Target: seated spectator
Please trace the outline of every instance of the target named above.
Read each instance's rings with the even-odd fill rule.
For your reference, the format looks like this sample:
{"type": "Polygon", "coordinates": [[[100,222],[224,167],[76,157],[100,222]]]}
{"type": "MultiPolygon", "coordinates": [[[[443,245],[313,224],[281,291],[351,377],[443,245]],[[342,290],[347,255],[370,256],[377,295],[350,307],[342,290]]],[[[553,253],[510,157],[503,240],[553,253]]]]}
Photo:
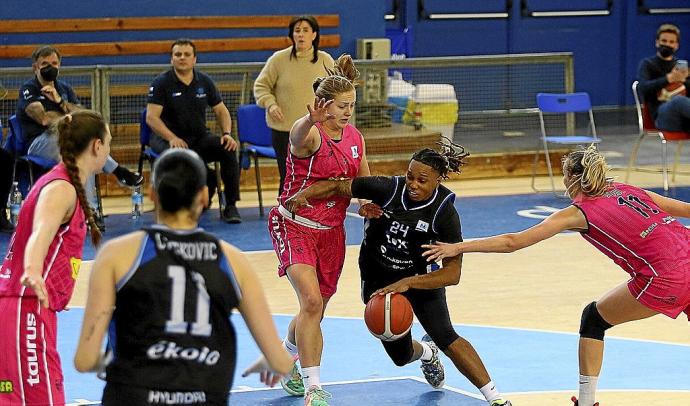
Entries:
{"type": "Polygon", "coordinates": [[[638,71],[639,90],[651,116],[654,120],[657,128],[670,131],[683,131],[690,132],[690,100],[687,96],[687,90],[690,84],[687,60],[684,65],[679,64],[675,55],[680,45],[680,29],[673,24],[663,24],[658,28],[656,38],[656,54],[641,61],[638,71]]]}
{"type": "MultiPolygon", "coordinates": [[[[59,117],[82,108],[72,87],[67,83],[58,79],[61,57],[57,49],[48,45],[44,45],[37,48],[32,55],[32,66],[35,74],[33,78],[24,83],[20,89],[16,115],[20,124],[25,142],[28,147],[28,153],[58,162],[60,158],[57,137],[49,131],[50,126],[59,117]]],[[[103,172],[114,174],[122,185],[130,187],[138,186],[143,183],[143,177],[119,165],[112,157],[108,156],[103,172]]],[[[86,192],[90,206],[94,208],[98,207],[95,192],[95,178],[93,177],[87,181],[86,192]]]]}
{"type": "Polygon", "coordinates": [[[153,131],[150,143],[151,148],[159,153],[169,148],[188,148],[193,150],[206,162],[219,162],[221,175],[224,185],[226,206],[221,214],[222,219],[229,223],[241,223],[241,218],[235,204],[240,199],[239,188],[239,167],[236,153],[237,144],[231,135],[231,119],[229,111],[224,104],[214,83],[208,75],[194,69],[196,62],[196,47],[190,39],[178,39],[171,46],[171,69],[159,75],[152,84],[149,90],[146,121],[153,131]],[[206,126],[206,107],[212,108],[222,132],[221,137],[214,136],[206,126]]]}

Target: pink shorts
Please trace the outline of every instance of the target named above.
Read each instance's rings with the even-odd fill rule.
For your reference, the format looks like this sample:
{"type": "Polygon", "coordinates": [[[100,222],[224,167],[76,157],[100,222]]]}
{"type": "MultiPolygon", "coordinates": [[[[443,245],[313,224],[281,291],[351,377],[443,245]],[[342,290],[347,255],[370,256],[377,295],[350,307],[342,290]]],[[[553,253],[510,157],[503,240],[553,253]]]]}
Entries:
{"type": "Polygon", "coordinates": [[[675,319],[680,313],[685,312],[690,320],[690,271],[681,270],[683,271],[672,272],[659,276],[650,277],[645,275],[636,275],[628,281],[628,288],[632,295],[641,303],[647,307],[660,313],[675,319]]]}
{"type": "Polygon", "coordinates": [[[56,313],[49,309],[41,308],[36,297],[0,297],[0,357],[0,405],[65,405],[65,400],[60,359],[56,347],[57,321],[56,313]]]}
{"type": "Polygon", "coordinates": [[[337,284],[343,268],[345,257],[345,232],[343,226],[335,227],[328,229],[317,229],[306,226],[284,217],[274,206],[269,213],[269,219],[268,226],[274,248],[279,260],[278,275],[284,276],[288,267],[295,264],[306,264],[315,268],[322,296],[329,299],[337,290],[337,284]]]}

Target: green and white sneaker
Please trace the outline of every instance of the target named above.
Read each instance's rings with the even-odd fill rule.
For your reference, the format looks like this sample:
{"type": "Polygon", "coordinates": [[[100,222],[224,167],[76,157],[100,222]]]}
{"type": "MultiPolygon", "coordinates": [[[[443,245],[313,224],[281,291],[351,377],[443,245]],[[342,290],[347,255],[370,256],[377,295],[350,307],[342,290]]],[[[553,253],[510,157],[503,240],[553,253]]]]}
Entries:
{"type": "Polygon", "coordinates": [[[333,396],[328,392],[317,386],[312,386],[306,391],[304,406],[328,406],[328,401],[333,396]]]}
{"type": "Polygon", "coordinates": [[[421,361],[421,368],[425,378],[427,381],[433,388],[438,389],[444,385],[445,381],[445,377],[444,368],[438,354],[439,350],[437,346],[428,335],[424,335],[421,341],[428,344],[432,350],[433,355],[430,361],[421,361]]]}
{"type": "Polygon", "coordinates": [[[509,400],[497,399],[490,403],[490,406],[512,406],[512,404],[509,400]]]}
{"type": "Polygon", "coordinates": [[[279,381],[283,389],[289,394],[293,396],[304,396],[305,390],[301,374],[296,362],[295,363],[292,370],[289,375],[288,375],[279,381]]]}

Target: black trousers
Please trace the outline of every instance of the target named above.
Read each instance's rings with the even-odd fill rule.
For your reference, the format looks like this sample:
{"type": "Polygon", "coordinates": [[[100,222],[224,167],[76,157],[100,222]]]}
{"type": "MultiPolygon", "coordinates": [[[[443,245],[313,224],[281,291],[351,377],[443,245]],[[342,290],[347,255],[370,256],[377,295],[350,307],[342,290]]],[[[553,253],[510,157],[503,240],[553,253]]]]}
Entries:
{"type": "Polygon", "coordinates": [[[283,187],[286,175],[286,161],[289,145],[289,132],[274,130],[276,129],[271,129],[272,137],[272,145],[275,151],[280,178],[279,192],[279,196],[282,195],[283,187]]]}
{"type": "MultiPolygon", "coordinates": [[[[234,205],[236,201],[240,200],[239,183],[239,176],[240,172],[237,155],[237,151],[227,151],[220,142],[220,138],[207,132],[206,136],[193,140],[185,140],[188,144],[190,149],[196,152],[206,163],[213,162],[219,162],[221,175],[225,188],[224,194],[228,205],[234,205]]],[[[153,150],[160,153],[169,148],[169,142],[155,135],[151,137],[150,145],[153,150]]],[[[209,174],[207,181],[210,189],[215,183],[215,179],[209,174]]]]}

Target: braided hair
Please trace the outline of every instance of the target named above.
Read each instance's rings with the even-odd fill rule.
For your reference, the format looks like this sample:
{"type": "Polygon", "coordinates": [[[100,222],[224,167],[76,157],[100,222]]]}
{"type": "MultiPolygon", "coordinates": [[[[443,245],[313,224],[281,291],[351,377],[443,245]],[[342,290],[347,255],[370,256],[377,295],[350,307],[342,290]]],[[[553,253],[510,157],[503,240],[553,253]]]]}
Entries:
{"type": "Polygon", "coordinates": [[[464,159],[470,155],[462,146],[453,142],[448,137],[442,137],[441,141],[437,142],[441,150],[440,152],[430,148],[426,148],[418,151],[413,155],[411,159],[420,162],[433,168],[439,173],[442,179],[447,179],[450,172],[461,173],[461,166],[465,164],[464,159]]]}
{"type": "Polygon", "coordinates": [[[58,137],[58,143],[63,163],[66,169],[72,185],[75,189],[80,205],[90,227],[91,240],[94,245],[99,245],[101,237],[100,231],[96,224],[93,212],[86,199],[84,189],[76,162],[76,158],[88,148],[92,140],[98,139],[104,142],[107,130],[105,122],[100,114],[91,110],[79,110],[61,117],[55,124],[58,137]]]}
{"type": "Polygon", "coordinates": [[[567,191],[570,197],[576,196],[580,191],[586,195],[595,197],[605,194],[612,182],[612,178],[606,176],[608,168],[605,159],[597,149],[595,145],[591,144],[588,148],[574,151],[565,156],[562,161],[563,172],[571,183],[567,187],[567,191]]]}
{"type": "Polygon", "coordinates": [[[360,73],[356,68],[350,55],[344,53],[335,61],[335,65],[333,69],[326,69],[328,76],[316,79],[313,83],[314,94],[318,97],[327,100],[333,100],[340,94],[351,91],[355,91],[356,80],[359,78],[360,73]]]}

